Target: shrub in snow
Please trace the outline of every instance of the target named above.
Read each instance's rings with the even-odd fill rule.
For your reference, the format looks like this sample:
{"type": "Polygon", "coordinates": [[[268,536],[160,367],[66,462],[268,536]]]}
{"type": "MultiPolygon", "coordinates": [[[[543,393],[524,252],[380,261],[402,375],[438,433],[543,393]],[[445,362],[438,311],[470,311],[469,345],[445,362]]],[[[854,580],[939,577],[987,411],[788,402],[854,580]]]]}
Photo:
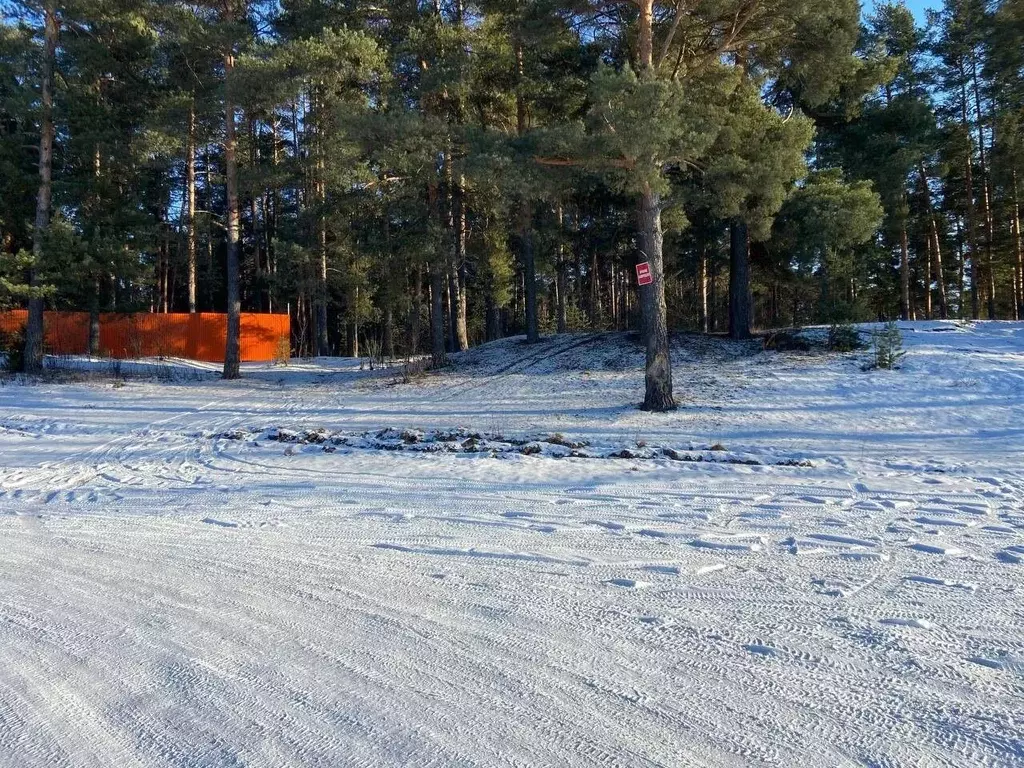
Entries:
{"type": "Polygon", "coordinates": [[[764,349],[775,351],[810,351],[811,345],[809,341],[797,331],[777,331],[769,333],[765,338],[763,342],[764,349]]]}
{"type": "Polygon", "coordinates": [[[896,323],[890,321],[880,330],[876,331],[872,334],[874,358],[868,369],[879,369],[892,370],[898,368],[901,360],[906,354],[903,345],[902,335],[896,323]]]}
{"type": "Polygon", "coordinates": [[[828,334],[828,349],[835,352],[850,352],[864,348],[864,344],[861,339],[859,332],[853,324],[848,322],[833,324],[830,328],[828,334]]]}
{"type": "Polygon", "coordinates": [[[5,354],[4,367],[8,373],[18,373],[24,371],[25,328],[21,327],[18,331],[9,333],[0,331],[0,353],[5,354]]]}

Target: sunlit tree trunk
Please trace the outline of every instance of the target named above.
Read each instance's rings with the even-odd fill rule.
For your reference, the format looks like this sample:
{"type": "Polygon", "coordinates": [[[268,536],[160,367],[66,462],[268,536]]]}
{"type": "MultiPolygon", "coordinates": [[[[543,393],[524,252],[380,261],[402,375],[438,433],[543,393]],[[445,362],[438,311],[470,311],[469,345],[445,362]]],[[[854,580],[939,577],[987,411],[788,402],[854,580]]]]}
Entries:
{"type": "MultiPolygon", "coordinates": [[[[100,351],[100,301],[101,279],[97,265],[93,278],[92,290],[89,303],[88,354],[93,357],[98,356],[100,351]]],[[[96,190],[95,198],[99,197],[99,183],[102,169],[101,164],[101,150],[99,144],[95,144],[93,155],[93,173],[96,190]]],[[[95,229],[98,235],[99,226],[95,229]]]]}
{"type": "MultiPolygon", "coordinates": [[[[930,268],[934,270],[934,279],[936,283],[939,313],[941,319],[948,319],[948,311],[946,289],[942,263],[941,237],[939,231],[937,216],[932,203],[930,190],[928,186],[926,169],[923,163],[919,165],[919,183],[926,206],[929,222],[929,231],[927,237],[929,238],[930,268]]],[[[931,291],[930,282],[928,286],[929,296],[931,291]]],[[[932,315],[929,307],[929,317],[932,315]]]]}
{"type": "MultiPolygon", "coordinates": [[[[527,342],[532,343],[539,341],[539,330],[537,305],[536,268],[536,257],[534,243],[532,204],[524,198],[519,201],[518,219],[520,258],[524,275],[524,310],[527,342]]],[[[516,86],[516,106],[517,134],[521,136],[527,131],[527,118],[525,97],[523,93],[524,81],[524,56],[522,42],[517,37],[515,41],[516,86]]]]}
{"type": "Polygon", "coordinates": [[[1013,221],[1015,258],[1018,277],[1016,304],[1017,310],[1017,319],[1024,319],[1024,235],[1022,235],[1022,224],[1020,212],[1019,185],[1017,173],[1015,169],[1012,174],[1013,202],[1012,209],[1013,221]]]}
{"type": "Polygon", "coordinates": [[[903,321],[911,320],[910,281],[909,246],[907,230],[905,224],[903,224],[900,233],[900,283],[901,287],[900,298],[900,316],[903,321]]]}
{"type": "MultiPolygon", "coordinates": [[[[39,183],[33,233],[33,253],[34,263],[30,277],[30,287],[37,290],[40,285],[39,273],[43,254],[43,243],[49,226],[52,191],[52,165],[54,134],[53,111],[53,89],[54,71],[59,29],[55,3],[51,1],[44,5],[44,48],[42,65],[39,157],[39,183]]],[[[39,373],[43,366],[44,313],[44,298],[34,293],[29,297],[24,363],[26,372],[39,373]]]]}
{"type": "Polygon", "coordinates": [[[567,289],[565,249],[562,239],[564,222],[562,205],[558,204],[556,211],[559,240],[556,255],[556,289],[557,293],[556,302],[556,333],[563,334],[567,332],[567,299],[566,295],[567,289]]]}
{"type": "MultiPolygon", "coordinates": [[[[640,287],[641,332],[646,351],[644,410],[660,412],[676,408],[672,387],[672,375],[667,320],[660,195],[646,183],[641,191],[639,209],[641,261],[649,261],[653,280],[651,284],[640,287]]],[[[638,54],[641,77],[651,78],[655,76],[653,64],[653,0],[640,0],[638,54]]]]}
{"type": "MultiPolygon", "coordinates": [[[[229,46],[224,55],[225,83],[225,131],[223,144],[225,159],[226,204],[227,326],[226,343],[223,376],[226,380],[240,377],[240,314],[241,310],[239,276],[239,210],[235,126],[235,109],[231,93],[231,78],[235,60],[233,51],[229,46]]],[[[225,13],[228,22],[233,18],[232,0],[226,0],[225,13]]]]}
{"type": "Polygon", "coordinates": [[[707,245],[701,249],[697,275],[697,293],[699,317],[699,322],[702,332],[706,334],[710,332],[710,327],[708,307],[709,294],[708,257],[707,245]]]}
{"type": "Polygon", "coordinates": [[[642,259],[649,262],[653,283],[640,287],[641,330],[646,352],[645,383],[645,396],[642,406],[644,410],[660,412],[676,408],[672,390],[672,376],[668,336],[663,257],[663,237],[661,225],[661,198],[648,187],[643,191],[640,203],[641,243],[642,259]]]}
{"type": "Polygon", "coordinates": [[[979,146],[979,169],[981,173],[982,215],[984,230],[986,261],[986,269],[988,281],[988,297],[987,308],[988,318],[993,321],[996,317],[996,287],[993,250],[995,245],[994,216],[992,211],[989,172],[984,127],[984,114],[982,108],[977,63],[972,58],[972,76],[979,146]]]}
{"type": "Polygon", "coordinates": [[[466,265],[466,237],[465,178],[461,176],[453,186],[451,201],[451,226],[453,242],[452,262],[449,266],[449,287],[451,299],[450,314],[452,328],[453,350],[464,351],[469,348],[467,312],[466,265]]]}
{"type": "Polygon", "coordinates": [[[185,200],[186,254],[188,277],[188,296],[189,312],[194,314],[197,310],[197,273],[196,250],[195,215],[196,203],[196,166],[195,162],[196,150],[196,121],[195,108],[194,104],[189,107],[185,152],[186,156],[186,177],[185,181],[186,191],[185,200]]]}

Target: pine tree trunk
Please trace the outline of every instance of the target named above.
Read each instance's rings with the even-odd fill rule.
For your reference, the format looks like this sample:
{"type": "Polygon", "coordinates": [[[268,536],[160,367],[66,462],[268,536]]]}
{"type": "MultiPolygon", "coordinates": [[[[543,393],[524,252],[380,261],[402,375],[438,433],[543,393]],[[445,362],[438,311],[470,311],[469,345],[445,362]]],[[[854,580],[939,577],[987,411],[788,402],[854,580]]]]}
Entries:
{"type": "MultiPolygon", "coordinates": [[[[645,398],[641,408],[649,411],[662,412],[674,409],[676,405],[672,389],[672,374],[667,323],[660,196],[645,183],[640,200],[640,234],[641,258],[649,262],[653,282],[640,288],[641,332],[646,349],[645,398]]],[[[639,0],[638,68],[643,77],[654,78],[653,55],[653,0],[639,0]]]]}
{"type": "MultiPolygon", "coordinates": [[[[526,335],[528,344],[539,342],[539,333],[537,305],[536,270],[531,203],[525,198],[520,201],[519,214],[520,256],[524,274],[524,291],[526,335]]],[[[521,136],[527,131],[527,114],[525,97],[523,91],[525,76],[523,46],[517,36],[515,41],[516,91],[516,105],[517,135],[521,136]]]]}
{"type": "Polygon", "coordinates": [[[431,283],[430,288],[431,310],[431,327],[432,355],[435,365],[443,364],[446,359],[446,339],[444,317],[444,274],[441,266],[436,258],[431,265],[431,283]]]}
{"type": "MultiPolygon", "coordinates": [[[[250,240],[252,244],[252,260],[255,276],[255,287],[257,291],[264,281],[261,249],[262,239],[259,234],[259,225],[258,209],[261,208],[259,198],[254,188],[249,195],[249,222],[250,240]]],[[[250,116],[248,120],[248,128],[250,145],[249,160],[250,166],[254,172],[258,170],[260,163],[258,148],[259,144],[259,131],[257,121],[250,116]]],[[[255,302],[249,301],[259,307],[259,297],[257,292],[255,302]]]]}
{"type": "Polygon", "coordinates": [[[976,320],[980,318],[979,295],[980,271],[978,267],[978,259],[976,235],[976,218],[973,175],[973,147],[970,135],[970,125],[968,117],[968,99],[965,84],[967,78],[961,61],[960,68],[961,85],[960,104],[962,126],[967,133],[968,146],[965,159],[964,172],[966,207],[966,218],[965,247],[966,255],[969,260],[969,276],[971,287],[971,317],[976,320]]]}
{"type": "MultiPolygon", "coordinates": [[[[53,112],[53,87],[55,60],[59,31],[55,2],[49,0],[44,7],[44,52],[42,65],[39,157],[39,184],[33,232],[33,266],[30,276],[30,287],[37,290],[40,285],[39,273],[43,254],[43,242],[49,226],[52,191],[52,164],[54,135],[53,112]]],[[[29,297],[25,343],[24,366],[26,371],[32,373],[41,372],[43,367],[44,324],[44,300],[42,296],[34,295],[29,297]]]]}
{"type": "MultiPolygon", "coordinates": [[[[207,216],[205,244],[205,270],[206,274],[205,285],[205,304],[208,310],[213,310],[215,303],[214,277],[213,273],[214,267],[214,247],[213,240],[214,230],[209,218],[207,216]]],[[[204,159],[204,209],[208,211],[212,209],[212,174],[209,144],[204,149],[203,155],[204,159]]]]}
{"type": "Polygon", "coordinates": [[[186,175],[185,182],[186,188],[185,205],[186,227],[186,255],[188,275],[188,296],[189,312],[194,314],[197,310],[197,273],[196,250],[195,215],[196,205],[196,122],[195,107],[193,103],[189,108],[187,128],[186,147],[186,175]]]}
{"type": "Polygon", "coordinates": [[[957,250],[957,292],[958,300],[957,305],[958,317],[963,320],[967,317],[964,299],[966,287],[965,276],[965,266],[966,256],[964,240],[961,222],[959,217],[955,218],[957,250]]]}
{"type": "Polygon", "coordinates": [[[699,324],[702,332],[706,334],[710,332],[710,326],[708,308],[708,301],[709,297],[708,290],[708,256],[707,247],[705,244],[700,253],[697,278],[698,296],[699,324]]]}
{"type": "Polygon", "coordinates": [[[568,330],[567,326],[566,279],[565,272],[566,266],[561,252],[562,248],[560,244],[557,258],[556,271],[556,281],[555,285],[556,293],[556,332],[560,334],[565,334],[568,330]]]}
{"type": "Polygon", "coordinates": [[[567,267],[564,244],[561,239],[563,234],[563,210],[560,203],[556,212],[557,216],[559,241],[557,246],[556,259],[556,312],[557,316],[556,323],[557,333],[564,335],[567,331],[567,319],[566,294],[567,288],[566,271],[567,267]]]}
{"type": "Polygon", "coordinates": [[[469,349],[467,312],[466,263],[466,237],[465,178],[461,175],[454,187],[452,196],[453,252],[453,263],[451,267],[451,287],[453,304],[451,314],[454,336],[454,350],[463,351],[469,349]]]}
{"type": "MultiPolygon", "coordinates": [[[[92,276],[92,290],[89,300],[89,321],[87,347],[87,353],[92,357],[99,357],[100,345],[100,311],[102,276],[102,272],[97,265],[92,276]]],[[[95,143],[93,154],[93,174],[96,192],[92,197],[92,203],[98,206],[99,200],[99,188],[102,171],[101,149],[99,143],[95,143]]],[[[100,227],[98,223],[94,231],[95,235],[99,240],[100,227]]]]}
{"type": "Polygon", "coordinates": [[[925,285],[924,304],[925,320],[932,320],[932,274],[933,252],[933,242],[929,235],[926,245],[927,256],[925,260],[925,277],[924,281],[925,285]]]}
{"type": "Polygon", "coordinates": [[[988,294],[987,298],[988,320],[994,320],[997,318],[996,305],[996,295],[997,291],[994,262],[991,249],[989,249],[987,255],[987,260],[988,294]]]}
{"type": "Polygon", "coordinates": [[[489,323],[490,327],[491,340],[497,340],[503,338],[502,317],[502,308],[496,304],[490,307],[489,323]]]}
{"type": "Polygon", "coordinates": [[[977,127],[979,146],[979,168],[981,172],[982,206],[982,216],[984,229],[987,275],[989,283],[987,309],[989,320],[996,320],[996,288],[993,251],[995,246],[994,219],[991,203],[990,182],[984,128],[984,114],[982,109],[978,74],[976,61],[972,60],[972,72],[973,90],[977,119],[977,127]]]}
{"type": "MultiPolygon", "coordinates": [[[[443,365],[446,361],[446,338],[444,316],[445,270],[443,258],[434,257],[428,267],[430,274],[430,317],[432,357],[435,365],[443,365]]],[[[431,219],[442,224],[439,197],[439,191],[436,183],[430,183],[427,188],[428,208],[431,219]]]]}
{"type": "Polygon", "coordinates": [[[316,354],[321,357],[330,355],[328,331],[327,302],[327,268],[326,223],[323,217],[319,217],[318,234],[318,245],[319,261],[317,275],[317,294],[315,319],[316,331],[316,354]]]}
{"type": "Polygon", "coordinates": [[[450,351],[455,352],[462,351],[461,342],[459,335],[459,317],[460,311],[459,300],[460,290],[457,266],[454,255],[447,265],[447,276],[446,293],[448,316],[448,347],[450,351]]]}
{"type": "MultiPolygon", "coordinates": [[[[354,311],[351,319],[347,326],[347,339],[348,355],[353,358],[357,358],[360,356],[359,329],[358,314],[354,311]]],[[[359,300],[359,288],[357,285],[353,291],[352,307],[358,307],[359,300]]]]}
{"type": "Polygon", "coordinates": [[[621,326],[621,319],[624,313],[618,294],[618,283],[616,266],[613,262],[610,266],[609,287],[609,308],[613,326],[616,331],[620,330],[621,326]]]}
{"type": "Polygon", "coordinates": [[[653,279],[651,284],[640,287],[641,333],[646,350],[645,393],[642,409],[648,411],[663,412],[676,408],[672,387],[672,376],[667,321],[667,309],[665,295],[663,255],[663,238],[661,226],[661,198],[647,186],[642,193],[640,201],[640,260],[649,262],[653,279]]]}
{"type": "MultiPolygon", "coordinates": [[[[316,154],[315,165],[316,178],[314,182],[315,198],[319,208],[317,215],[317,241],[319,260],[319,269],[317,275],[316,325],[317,355],[322,356],[330,355],[328,327],[328,271],[326,197],[325,166],[325,150],[323,144],[322,114],[325,108],[322,102],[322,95],[318,89],[311,90],[310,97],[312,120],[315,130],[313,141],[313,150],[316,154]]],[[[351,322],[356,322],[353,315],[351,322]]]]}
{"type": "Polygon", "coordinates": [[[737,220],[730,225],[730,267],[729,290],[729,337],[735,339],[747,339],[751,337],[750,322],[750,286],[749,263],[749,242],[747,226],[744,222],[737,220]]]}
{"type": "Polygon", "coordinates": [[[484,339],[485,343],[496,340],[497,336],[497,332],[494,323],[494,315],[495,303],[491,295],[487,294],[484,298],[484,319],[485,323],[484,328],[484,339]]]}
{"type": "MultiPolygon", "coordinates": [[[[937,293],[940,317],[943,321],[948,318],[948,313],[945,282],[942,265],[941,242],[937,219],[932,202],[925,166],[922,162],[918,167],[920,191],[924,199],[929,221],[928,246],[931,260],[929,270],[934,269],[934,279],[937,285],[937,293]]],[[[931,286],[930,280],[926,286],[929,294],[928,311],[929,319],[931,315],[930,301],[931,286]]]]}
{"type": "Polygon", "coordinates": [[[902,320],[906,321],[911,319],[910,286],[909,244],[907,230],[905,224],[901,227],[900,238],[900,282],[901,286],[900,301],[900,315],[902,320]]]}
{"type": "Polygon", "coordinates": [[[449,310],[451,347],[453,351],[465,351],[468,347],[468,328],[466,314],[466,296],[463,282],[464,274],[457,263],[449,264],[449,293],[450,305],[449,310]]]}
{"type": "Polygon", "coordinates": [[[709,284],[708,325],[709,333],[714,333],[718,331],[718,288],[718,271],[716,266],[716,262],[712,260],[709,264],[709,284]]]}
{"type": "Polygon", "coordinates": [[[304,321],[305,326],[308,330],[308,337],[307,341],[308,347],[308,356],[313,357],[317,355],[317,342],[315,309],[316,301],[311,292],[306,298],[305,305],[306,313],[304,321]]]}
{"type": "Polygon", "coordinates": [[[523,200],[520,204],[519,218],[520,222],[520,241],[521,257],[524,273],[524,290],[526,335],[528,343],[535,343],[540,340],[538,318],[536,268],[531,205],[523,200]]]}
{"type": "Polygon", "coordinates": [[[90,297],[89,314],[88,354],[93,357],[98,357],[100,353],[100,280],[97,276],[93,283],[93,291],[90,297]]]}
{"type": "Polygon", "coordinates": [[[830,283],[831,278],[830,275],[831,270],[830,263],[832,252],[832,248],[825,248],[819,269],[819,303],[827,315],[829,320],[833,320],[834,310],[834,306],[831,298],[830,283]]]}
{"type": "Polygon", "coordinates": [[[1013,199],[1012,204],[1015,258],[1018,277],[1018,291],[1016,299],[1017,313],[1017,319],[1024,319],[1024,235],[1022,235],[1022,223],[1021,219],[1018,176],[1015,169],[1012,174],[1013,199]]]}
{"type": "MultiPolygon", "coordinates": [[[[226,251],[227,303],[227,327],[223,379],[235,379],[240,377],[240,314],[241,310],[239,276],[239,210],[235,126],[235,109],[231,94],[231,76],[234,64],[234,53],[229,48],[224,56],[225,78],[225,132],[223,144],[225,159],[226,203],[226,224],[227,234],[226,251]]],[[[228,21],[232,20],[231,0],[229,0],[226,10],[228,21]]]]}
{"type": "Polygon", "coordinates": [[[394,331],[394,319],[392,305],[390,301],[385,308],[384,313],[384,320],[382,352],[389,360],[394,360],[395,356],[394,331]]]}
{"type": "Polygon", "coordinates": [[[422,295],[422,268],[417,264],[413,269],[413,299],[410,311],[409,334],[409,342],[408,346],[409,354],[413,356],[418,354],[421,331],[422,295]]]}
{"type": "Polygon", "coordinates": [[[640,0],[637,4],[639,9],[639,16],[638,53],[638,71],[653,74],[653,0],[640,0]]]}
{"type": "Polygon", "coordinates": [[[162,303],[162,313],[166,314],[170,312],[170,306],[173,299],[173,273],[171,261],[170,234],[170,227],[168,211],[165,207],[162,217],[163,240],[161,248],[163,256],[164,278],[162,287],[163,291],[161,299],[162,303]]]}
{"type": "Polygon", "coordinates": [[[948,319],[948,309],[947,294],[943,269],[941,242],[936,216],[932,215],[931,220],[931,230],[933,245],[933,253],[935,277],[939,307],[940,318],[944,320],[948,319]]]}
{"type": "Polygon", "coordinates": [[[585,248],[582,244],[575,250],[575,266],[576,278],[574,294],[574,302],[576,307],[582,312],[585,306],[584,283],[586,257],[585,248]]]}
{"type": "MultiPolygon", "coordinates": [[[[266,241],[265,245],[267,256],[268,278],[268,284],[266,288],[266,306],[268,312],[273,312],[274,304],[274,277],[276,273],[276,255],[274,245],[277,229],[277,216],[279,208],[279,190],[277,184],[273,184],[269,196],[265,196],[267,207],[265,218],[266,223],[264,228],[266,241]]],[[[275,113],[270,120],[272,152],[271,158],[273,171],[275,175],[279,161],[278,130],[278,121],[275,113]]]]}

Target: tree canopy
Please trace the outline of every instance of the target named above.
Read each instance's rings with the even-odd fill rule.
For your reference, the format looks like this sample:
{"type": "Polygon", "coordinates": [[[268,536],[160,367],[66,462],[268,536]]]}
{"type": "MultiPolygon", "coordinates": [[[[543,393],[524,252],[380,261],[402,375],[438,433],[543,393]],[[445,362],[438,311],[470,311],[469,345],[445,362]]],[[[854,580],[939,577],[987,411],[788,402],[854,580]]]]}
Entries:
{"type": "Polygon", "coordinates": [[[674,330],[732,331],[816,322],[941,316],[1021,318],[1024,308],[1024,262],[1020,210],[1024,184],[1024,8],[1018,0],[948,0],[920,27],[902,2],[879,3],[864,17],[856,0],[715,0],[564,3],[560,0],[431,0],[335,3],[328,0],[29,0],[8,6],[0,31],[0,304],[106,311],[258,311],[291,313],[295,354],[444,355],[504,335],[592,329],[639,329],[648,350],[647,408],[674,406],[668,336],[674,330]],[[637,286],[633,267],[649,260],[656,278],[650,290],[637,286]]]}

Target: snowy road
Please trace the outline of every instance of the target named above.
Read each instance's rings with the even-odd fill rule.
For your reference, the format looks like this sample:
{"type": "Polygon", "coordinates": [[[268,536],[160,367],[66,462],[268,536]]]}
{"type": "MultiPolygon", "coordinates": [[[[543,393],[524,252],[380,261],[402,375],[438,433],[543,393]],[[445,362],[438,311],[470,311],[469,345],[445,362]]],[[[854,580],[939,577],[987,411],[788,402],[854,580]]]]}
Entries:
{"type": "Polygon", "coordinates": [[[0,394],[0,766],[763,765],[791,766],[1024,765],[1024,324],[906,325],[909,357],[899,373],[862,373],[855,358],[773,354],[696,338],[680,340],[674,357],[677,394],[688,406],[669,416],[644,415],[629,405],[640,399],[642,353],[622,337],[560,336],[532,349],[511,341],[467,353],[454,371],[406,385],[343,363],[254,371],[242,382],[7,385],[0,394]],[[363,432],[421,430],[402,450],[384,450],[363,432]],[[538,454],[493,450],[499,439],[540,438],[538,454]],[[462,427],[481,439],[437,441],[435,451],[423,433],[462,427]],[[324,443],[298,437],[314,427],[346,438],[324,443]],[[575,440],[594,458],[554,457],[575,440]],[[687,456],[724,461],[673,461],[663,447],[687,456]],[[596,458],[627,449],[634,458],[596,458]]]}

